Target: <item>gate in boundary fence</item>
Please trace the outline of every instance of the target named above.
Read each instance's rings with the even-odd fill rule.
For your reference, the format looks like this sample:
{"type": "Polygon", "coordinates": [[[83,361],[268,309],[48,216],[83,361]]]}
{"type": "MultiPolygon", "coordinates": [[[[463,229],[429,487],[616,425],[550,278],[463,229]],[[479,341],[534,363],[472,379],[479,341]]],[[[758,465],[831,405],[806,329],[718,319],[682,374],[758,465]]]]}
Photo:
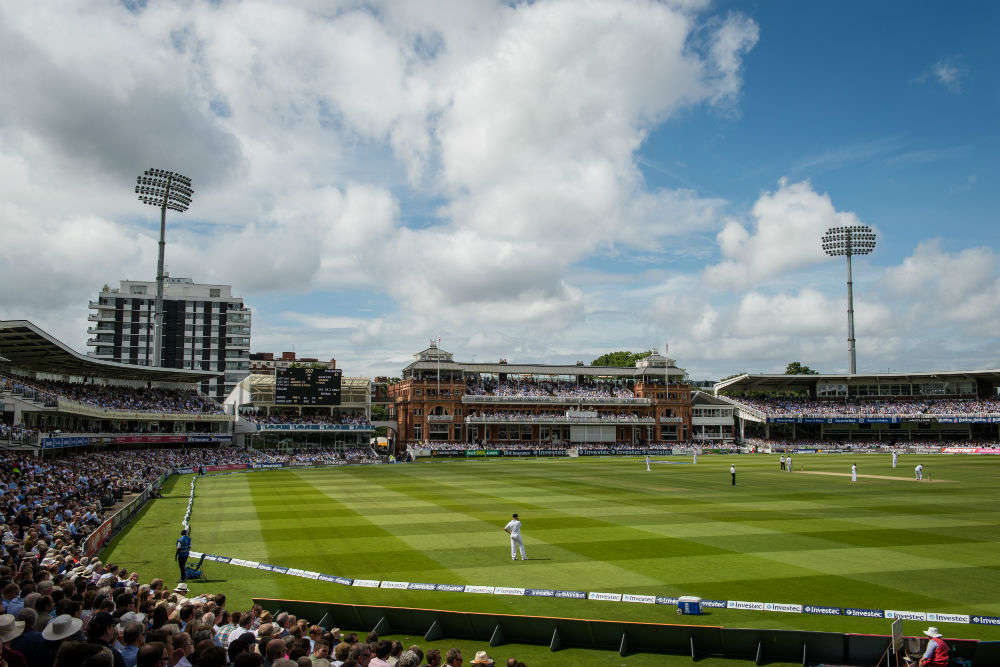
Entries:
{"type": "MultiPolygon", "coordinates": [[[[693,660],[711,656],[750,660],[757,664],[777,661],[800,662],[804,666],[824,662],[846,665],[874,665],[890,643],[890,636],[808,631],[739,628],[705,625],[682,625],[513,615],[261,598],[253,598],[253,602],[272,612],[286,611],[300,617],[341,627],[362,630],[371,629],[381,635],[393,634],[422,635],[428,641],[450,638],[481,641],[492,646],[508,643],[547,645],[554,651],[566,647],[614,650],[623,655],[635,653],[666,653],[690,655],[693,660]]],[[[974,667],[1000,665],[1000,642],[957,639],[948,640],[953,656],[970,660],[974,667]]]]}

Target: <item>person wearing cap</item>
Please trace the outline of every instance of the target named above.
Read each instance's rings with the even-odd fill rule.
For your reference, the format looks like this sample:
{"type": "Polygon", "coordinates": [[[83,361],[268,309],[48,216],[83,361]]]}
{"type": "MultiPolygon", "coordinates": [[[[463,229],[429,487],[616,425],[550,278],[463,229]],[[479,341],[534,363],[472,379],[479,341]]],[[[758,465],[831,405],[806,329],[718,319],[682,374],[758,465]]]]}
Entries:
{"type": "Polygon", "coordinates": [[[93,616],[88,625],[87,630],[88,640],[93,643],[108,647],[112,652],[114,660],[114,667],[125,667],[124,659],[119,651],[113,647],[113,643],[117,635],[117,623],[110,613],[101,611],[93,616]]]}
{"type": "Polygon", "coordinates": [[[731,464],[730,470],[731,478],[731,485],[735,486],[736,484],[736,473],[735,464],[731,464]]]}
{"type": "Polygon", "coordinates": [[[504,529],[510,536],[511,554],[512,561],[516,561],[517,549],[519,547],[522,562],[526,559],[525,549],[521,534],[521,523],[517,513],[512,513],[512,519],[506,525],[504,529]]]}
{"type": "Polygon", "coordinates": [[[936,627],[933,626],[922,632],[930,638],[925,652],[921,657],[919,663],[919,667],[931,666],[938,667],[946,667],[949,663],[949,647],[936,627]]]}
{"type": "Polygon", "coordinates": [[[23,654],[10,646],[10,642],[17,638],[23,633],[25,626],[24,621],[17,621],[13,615],[9,614],[4,614],[0,616],[0,662],[9,667],[16,667],[20,666],[27,667],[27,662],[23,654]]]}
{"type": "Polygon", "coordinates": [[[180,571],[180,578],[182,582],[186,580],[186,563],[190,554],[191,540],[186,529],[181,531],[181,536],[177,539],[176,546],[175,557],[178,562],[180,571]]]}
{"type": "Polygon", "coordinates": [[[851,470],[851,481],[853,482],[857,482],[857,465],[852,463],[851,470]]]}
{"type": "Polygon", "coordinates": [[[489,657],[486,651],[478,651],[475,655],[473,659],[470,664],[479,665],[485,665],[489,667],[493,667],[495,663],[493,659],[489,657]]]}

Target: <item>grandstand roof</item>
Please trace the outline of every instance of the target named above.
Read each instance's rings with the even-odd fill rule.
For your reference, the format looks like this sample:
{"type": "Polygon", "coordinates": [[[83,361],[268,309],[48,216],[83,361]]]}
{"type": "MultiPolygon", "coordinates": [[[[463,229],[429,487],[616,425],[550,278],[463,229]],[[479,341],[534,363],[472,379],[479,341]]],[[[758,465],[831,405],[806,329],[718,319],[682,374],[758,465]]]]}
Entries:
{"type": "Polygon", "coordinates": [[[668,366],[669,375],[684,375],[685,371],[675,366],[675,361],[655,353],[648,356],[632,367],[616,367],[588,366],[580,364],[537,364],[455,362],[451,353],[440,349],[436,341],[432,340],[429,347],[415,354],[415,361],[403,368],[404,377],[408,372],[419,370],[461,371],[467,373],[567,376],[633,377],[647,375],[660,377],[664,375],[664,366],[668,366]]]}
{"type": "Polygon", "coordinates": [[[716,393],[721,391],[733,389],[742,391],[755,390],[765,391],[807,387],[821,381],[837,381],[849,384],[872,383],[876,384],[887,383],[899,383],[928,382],[965,379],[973,381],[986,381],[1000,386],[1000,369],[969,371],[933,371],[909,373],[861,374],[827,374],[805,375],[767,374],[742,374],[717,382],[714,387],[716,393]]]}
{"type": "Polygon", "coordinates": [[[195,383],[222,376],[222,372],[140,366],[96,359],[75,351],[65,344],[26,320],[0,320],[0,353],[14,367],[38,372],[54,374],[156,382],[195,383]]]}
{"type": "MultiPolygon", "coordinates": [[[[661,376],[665,373],[663,368],[610,367],[592,366],[533,364],[469,363],[455,362],[444,362],[418,361],[405,366],[404,371],[421,370],[460,370],[467,373],[545,375],[558,376],[562,375],[571,376],[633,377],[641,375],[661,376]]],[[[668,371],[671,376],[684,375],[684,370],[671,366],[668,371]]]]}

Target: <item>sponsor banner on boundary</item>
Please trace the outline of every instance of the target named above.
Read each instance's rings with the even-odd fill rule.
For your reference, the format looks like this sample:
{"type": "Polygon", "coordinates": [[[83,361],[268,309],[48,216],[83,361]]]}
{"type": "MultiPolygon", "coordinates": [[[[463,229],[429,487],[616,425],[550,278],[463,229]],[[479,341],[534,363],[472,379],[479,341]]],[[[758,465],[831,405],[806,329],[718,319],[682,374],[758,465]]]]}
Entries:
{"type": "Polygon", "coordinates": [[[350,578],[342,577],[335,577],[335,582],[339,584],[349,586],[353,585],[354,579],[350,578]]]}
{"type": "Polygon", "coordinates": [[[385,581],[381,581],[379,588],[388,589],[394,589],[405,590],[409,587],[409,582],[385,581]]]}
{"type": "Polygon", "coordinates": [[[832,615],[843,615],[843,610],[838,607],[834,607],[811,605],[805,605],[803,608],[803,612],[807,614],[832,615]]]}
{"type": "Polygon", "coordinates": [[[326,574],[320,574],[317,578],[318,580],[331,583],[336,583],[337,576],[326,574]]]}
{"type": "Polygon", "coordinates": [[[525,588],[507,587],[494,587],[494,595],[525,596],[525,588]]]}
{"type": "Polygon", "coordinates": [[[274,567],[272,565],[261,563],[257,564],[257,569],[267,571],[273,571],[274,567]]]}
{"type": "Polygon", "coordinates": [[[467,585],[465,588],[465,593],[488,594],[494,594],[494,587],[490,586],[467,585]]]}
{"type": "Polygon", "coordinates": [[[617,593],[595,592],[589,592],[586,599],[593,600],[613,601],[618,602],[622,601],[622,595],[617,593]]]}
{"type": "Polygon", "coordinates": [[[680,598],[672,596],[656,596],[656,604],[665,605],[671,605],[676,606],[680,598]]]}
{"type": "Polygon", "coordinates": [[[885,616],[883,610],[856,608],[844,608],[844,615],[856,617],[879,618],[884,618],[885,616]]]}
{"type": "Polygon", "coordinates": [[[787,613],[794,613],[801,614],[803,610],[803,606],[799,604],[775,603],[768,602],[764,604],[764,611],[787,613]]]}
{"type": "Polygon", "coordinates": [[[436,591],[453,592],[465,592],[465,585],[449,584],[436,584],[436,591]]]}
{"type": "Polygon", "coordinates": [[[289,568],[281,566],[272,566],[272,571],[276,573],[283,574],[287,574],[289,569],[289,568]]]}
{"type": "Polygon", "coordinates": [[[928,620],[925,612],[890,610],[885,610],[884,613],[886,619],[890,619],[915,620],[924,621],[928,620]]]}
{"type": "Polygon", "coordinates": [[[765,610],[764,602],[746,601],[740,601],[730,600],[732,601],[727,601],[726,608],[729,609],[748,610],[761,611],[765,610]]]}
{"type": "Polygon", "coordinates": [[[582,591],[573,591],[556,590],[553,596],[557,598],[574,599],[586,599],[586,593],[582,591]]]}
{"type": "Polygon", "coordinates": [[[621,597],[622,602],[635,603],[652,604],[656,603],[656,595],[624,594],[623,594],[621,597]]]}
{"type": "Polygon", "coordinates": [[[92,533],[86,539],[84,543],[84,552],[87,556],[92,557],[98,553],[110,536],[112,528],[112,519],[108,518],[92,533]]]}
{"type": "Polygon", "coordinates": [[[1000,617],[991,616],[987,616],[973,615],[970,620],[972,624],[987,625],[1000,625],[1000,617]]]}
{"type": "Polygon", "coordinates": [[[527,596],[550,597],[554,597],[556,592],[552,589],[526,589],[525,593],[527,596]]]}
{"type": "Polygon", "coordinates": [[[432,591],[437,590],[437,584],[429,583],[411,583],[407,586],[409,590],[417,590],[432,591]]]}
{"type": "Polygon", "coordinates": [[[378,588],[381,581],[377,580],[355,579],[352,585],[356,587],[361,587],[378,588]]]}
{"type": "Polygon", "coordinates": [[[214,472],[217,471],[244,470],[247,468],[247,464],[226,464],[224,465],[214,465],[206,466],[206,470],[214,472]]]}
{"type": "Polygon", "coordinates": [[[963,624],[970,624],[970,615],[947,613],[927,613],[927,620],[933,622],[939,622],[963,624]]]}
{"type": "Polygon", "coordinates": [[[318,579],[320,573],[312,571],[304,571],[300,576],[311,579],[318,579]]]}
{"type": "Polygon", "coordinates": [[[707,600],[703,599],[701,603],[701,607],[712,608],[726,608],[728,602],[724,600],[707,600]]]}

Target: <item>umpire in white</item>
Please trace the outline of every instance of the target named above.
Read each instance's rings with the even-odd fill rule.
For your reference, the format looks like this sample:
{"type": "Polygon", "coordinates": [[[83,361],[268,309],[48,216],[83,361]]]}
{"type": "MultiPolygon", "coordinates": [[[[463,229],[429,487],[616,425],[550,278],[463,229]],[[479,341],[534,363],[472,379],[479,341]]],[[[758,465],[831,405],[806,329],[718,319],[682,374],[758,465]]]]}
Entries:
{"type": "Polygon", "coordinates": [[[510,536],[511,552],[511,556],[512,560],[516,560],[517,552],[517,548],[519,547],[522,561],[526,559],[525,549],[521,534],[521,524],[517,513],[513,513],[511,521],[510,520],[504,529],[510,536]]]}

